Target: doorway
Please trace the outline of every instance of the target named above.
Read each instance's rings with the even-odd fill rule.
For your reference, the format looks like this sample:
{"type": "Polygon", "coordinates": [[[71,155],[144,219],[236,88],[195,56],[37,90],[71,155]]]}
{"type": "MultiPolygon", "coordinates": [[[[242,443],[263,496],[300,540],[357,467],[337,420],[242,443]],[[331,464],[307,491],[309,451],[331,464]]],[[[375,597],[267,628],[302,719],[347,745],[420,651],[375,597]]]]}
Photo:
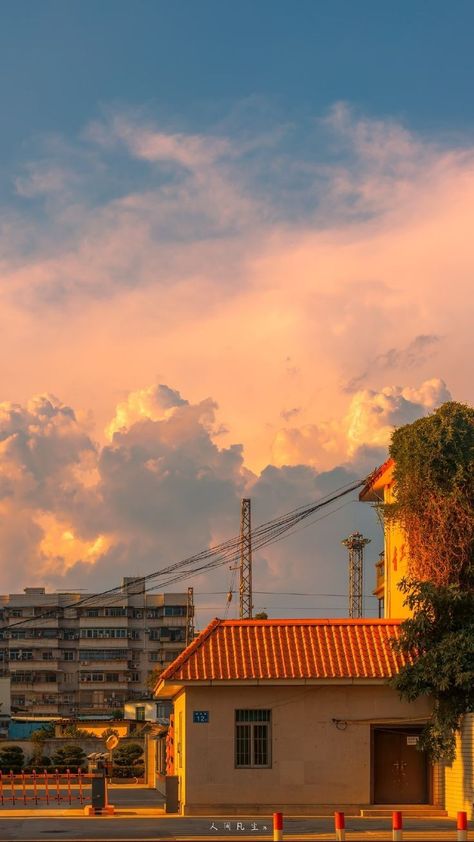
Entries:
{"type": "Polygon", "coordinates": [[[374,728],[373,735],[373,765],[374,787],[374,803],[385,804],[423,804],[428,802],[428,762],[426,753],[418,750],[417,745],[421,731],[421,727],[408,727],[384,726],[374,728]]]}

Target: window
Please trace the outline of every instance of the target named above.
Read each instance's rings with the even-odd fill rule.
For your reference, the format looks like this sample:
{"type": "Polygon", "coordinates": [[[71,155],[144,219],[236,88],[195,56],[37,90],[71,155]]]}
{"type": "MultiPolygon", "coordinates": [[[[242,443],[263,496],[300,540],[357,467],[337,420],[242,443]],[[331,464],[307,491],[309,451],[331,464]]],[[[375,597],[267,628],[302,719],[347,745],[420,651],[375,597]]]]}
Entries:
{"type": "Polygon", "coordinates": [[[86,629],[81,629],[80,634],[81,638],[105,639],[126,638],[127,636],[127,628],[88,628],[86,629]]]}
{"type": "Polygon", "coordinates": [[[93,649],[79,649],[79,660],[84,661],[120,660],[127,660],[128,656],[127,650],[113,649],[103,649],[99,650],[93,649]]]}
{"type": "Polygon", "coordinates": [[[77,631],[74,629],[64,629],[63,636],[65,640],[71,640],[78,639],[79,635],[77,631]]]}
{"type": "Polygon", "coordinates": [[[162,627],[150,630],[149,638],[152,640],[164,640],[174,642],[185,642],[185,628],[176,628],[162,627]]]}
{"type": "Polygon", "coordinates": [[[380,618],[384,618],[384,597],[382,597],[378,599],[378,617],[380,618]]]}
{"type": "Polygon", "coordinates": [[[31,650],[20,649],[16,650],[12,649],[9,653],[9,657],[11,661],[20,660],[33,660],[33,651],[31,650]]]}
{"type": "Polygon", "coordinates": [[[20,609],[10,609],[10,611],[9,613],[11,617],[22,617],[22,610],[20,609]]]}
{"type": "Polygon", "coordinates": [[[140,680],[140,673],[138,672],[131,672],[130,675],[130,681],[133,682],[139,682],[140,680]]]}
{"type": "Polygon", "coordinates": [[[145,721],[145,706],[137,706],[136,709],[136,720],[139,721],[145,721]]]}
{"type": "Polygon", "coordinates": [[[126,616],[127,612],[126,608],[122,607],[110,607],[104,609],[104,616],[119,617],[126,616]]]}
{"type": "Polygon", "coordinates": [[[168,617],[169,616],[174,616],[185,617],[187,612],[186,606],[178,606],[168,605],[164,607],[164,616],[168,617]]]}
{"type": "Polygon", "coordinates": [[[270,736],[271,710],[257,709],[237,709],[235,713],[235,749],[236,767],[241,768],[264,767],[271,767],[270,736]]]}
{"type": "Polygon", "coordinates": [[[51,650],[44,650],[42,654],[42,659],[45,660],[52,660],[53,658],[53,651],[51,650]]]}
{"type": "Polygon", "coordinates": [[[167,701],[162,701],[157,703],[156,704],[156,713],[157,719],[169,719],[171,713],[172,707],[172,703],[167,701]]]}
{"type": "Polygon", "coordinates": [[[63,655],[63,659],[66,661],[74,661],[75,659],[75,654],[74,650],[64,650],[63,655]]]}

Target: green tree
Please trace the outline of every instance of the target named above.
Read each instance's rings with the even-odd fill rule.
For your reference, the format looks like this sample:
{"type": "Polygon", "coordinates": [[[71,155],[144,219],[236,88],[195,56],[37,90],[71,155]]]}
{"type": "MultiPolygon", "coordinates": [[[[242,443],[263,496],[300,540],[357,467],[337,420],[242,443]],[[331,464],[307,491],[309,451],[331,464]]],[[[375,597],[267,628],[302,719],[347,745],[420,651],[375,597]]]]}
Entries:
{"type": "Polygon", "coordinates": [[[438,586],[430,582],[423,582],[405,579],[400,585],[406,596],[406,603],[414,614],[401,624],[400,637],[394,644],[395,648],[411,657],[411,663],[404,667],[393,680],[393,685],[406,700],[412,701],[421,696],[430,696],[433,700],[432,715],[421,735],[419,748],[427,750],[434,760],[446,759],[449,763],[455,756],[455,735],[460,726],[463,714],[474,711],[474,596],[472,591],[463,590],[458,584],[438,586]]]}
{"type": "Polygon", "coordinates": [[[474,409],[459,403],[447,402],[431,415],[395,430],[390,447],[390,454],[395,462],[394,476],[397,501],[382,507],[385,518],[400,525],[406,533],[410,550],[410,576],[419,580],[428,580],[440,585],[459,584],[472,589],[474,581],[474,409]]]}
{"type": "Polygon", "coordinates": [[[21,747],[13,745],[14,746],[8,746],[0,750],[0,767],[3,772],[9,772],[10,770],[14,772],[20,772],[24,765],[25,760],[24,753],[21,747]]]}
{"type": "Polygon", "coordinates": [[[114,759],[114,765],[119,766],[124,766],[128,767],[133,766],[139,763],[143,756],[143,746],[137,743],[121,744],[114,752],[113,761],[114,759]]]}
{"type": "Polygon", "coordinates": [[[428,750],[433,758],[451,761],[455,755],[455,734],[460,727],[463,714],[474,711],[474,409],[449,401],[428,417],[400,428],[393,434],[390,452],[395,461],[394,471],[396,502],[383,507],[384,518],[401,526],[407,535],[409,547],[409,576],[400,586],[412,616],[401,624],[399,640],[393,646],[408,657],[408,662],[392,682],[403,698],[412,701],[425,694],[433,699],[433,713],[422,733],[419,747],[428,750]]]}
{"type": "Polygon", "coordinates": [[[85,753],[80,746],[72,744],[60,748],[54,753],[51,759],[53,764],[56,768],[71,769],[76,769],[82,767],[86,756],[85,753]]]}

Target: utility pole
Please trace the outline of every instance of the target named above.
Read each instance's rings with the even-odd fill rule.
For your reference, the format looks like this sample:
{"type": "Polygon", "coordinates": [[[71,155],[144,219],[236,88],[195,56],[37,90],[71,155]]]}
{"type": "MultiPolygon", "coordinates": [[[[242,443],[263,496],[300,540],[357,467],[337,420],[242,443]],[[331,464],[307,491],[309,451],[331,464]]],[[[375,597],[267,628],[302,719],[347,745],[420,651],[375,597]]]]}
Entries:
{"type": "Polygon", "coordinates": [[[349,549],[349,618],[361,618],[363,615],[363,563],[364,549],[365,545],[369,543],[370,539],[364,538],[360,532],[355,532],[341,542],[349,549]]]}
{"type": "Polygon", "coordinates": [[[240,619],[251,619],[253,608],[252,585],[252,551],[251,528],[251,500],[247,498],[241,499],[240,547],[241,549],[240,556],[240,606],[239,615],[240,619]]]}
{"type": "Polygon", "coordinates": [[[185,642],[187,647],[191,643],[194,638],[194,591],[193,587],[188,587],[187,592],[186,615],[186,619],[185,642]]]}

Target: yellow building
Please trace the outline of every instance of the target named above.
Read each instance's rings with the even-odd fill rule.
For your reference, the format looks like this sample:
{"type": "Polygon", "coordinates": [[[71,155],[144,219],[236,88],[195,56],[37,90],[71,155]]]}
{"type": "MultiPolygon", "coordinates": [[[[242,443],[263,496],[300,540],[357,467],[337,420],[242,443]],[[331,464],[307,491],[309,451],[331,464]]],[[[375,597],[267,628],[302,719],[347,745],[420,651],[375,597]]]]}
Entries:
{"type": "MultiPolygon", "coordinates": [[[[398,587],[401,580],[408,574],[408,544],[403,530],[395,524],[390,523],[384,530],[384,550],[379,561],[376,565],[376,585],[373,593],[378,597],[380,606],[379,615],[386,618],[392,618],[403,619],[410,615],[407,607],[403,605],[404,597],[398,587]]],[[[358,497],[361,501],[376,504],[394,503],[394,459],[389,459],[372,475],[358,497]]]]}
{"type": "MultiPolygon", "coordinates": [[[[408,574],[409,547],[404,530],[390,522],[384,530],[384,551],[376,567],[376,584],[373,592],[379,598],[379,605],[383,610],[378,612],[382,617],[402,619],[410,615],[409,609],[403,603],[405,597],[398,588],[401,579],[408,574]]],[[[439,787],[442,798],[449,815],[455,815],[458,810],[464,810],[474,819],[474,714],[468,714],[463,719],[461,733],[457,736],[456,757],[454,763],[439,767],[440,775],[439,787]]],[[[390,503],[395,501],[394,472],[395,462],[389,458],[383,465],[372,474],[359,496],[361,501],[376,504],[390,503]]]]}

